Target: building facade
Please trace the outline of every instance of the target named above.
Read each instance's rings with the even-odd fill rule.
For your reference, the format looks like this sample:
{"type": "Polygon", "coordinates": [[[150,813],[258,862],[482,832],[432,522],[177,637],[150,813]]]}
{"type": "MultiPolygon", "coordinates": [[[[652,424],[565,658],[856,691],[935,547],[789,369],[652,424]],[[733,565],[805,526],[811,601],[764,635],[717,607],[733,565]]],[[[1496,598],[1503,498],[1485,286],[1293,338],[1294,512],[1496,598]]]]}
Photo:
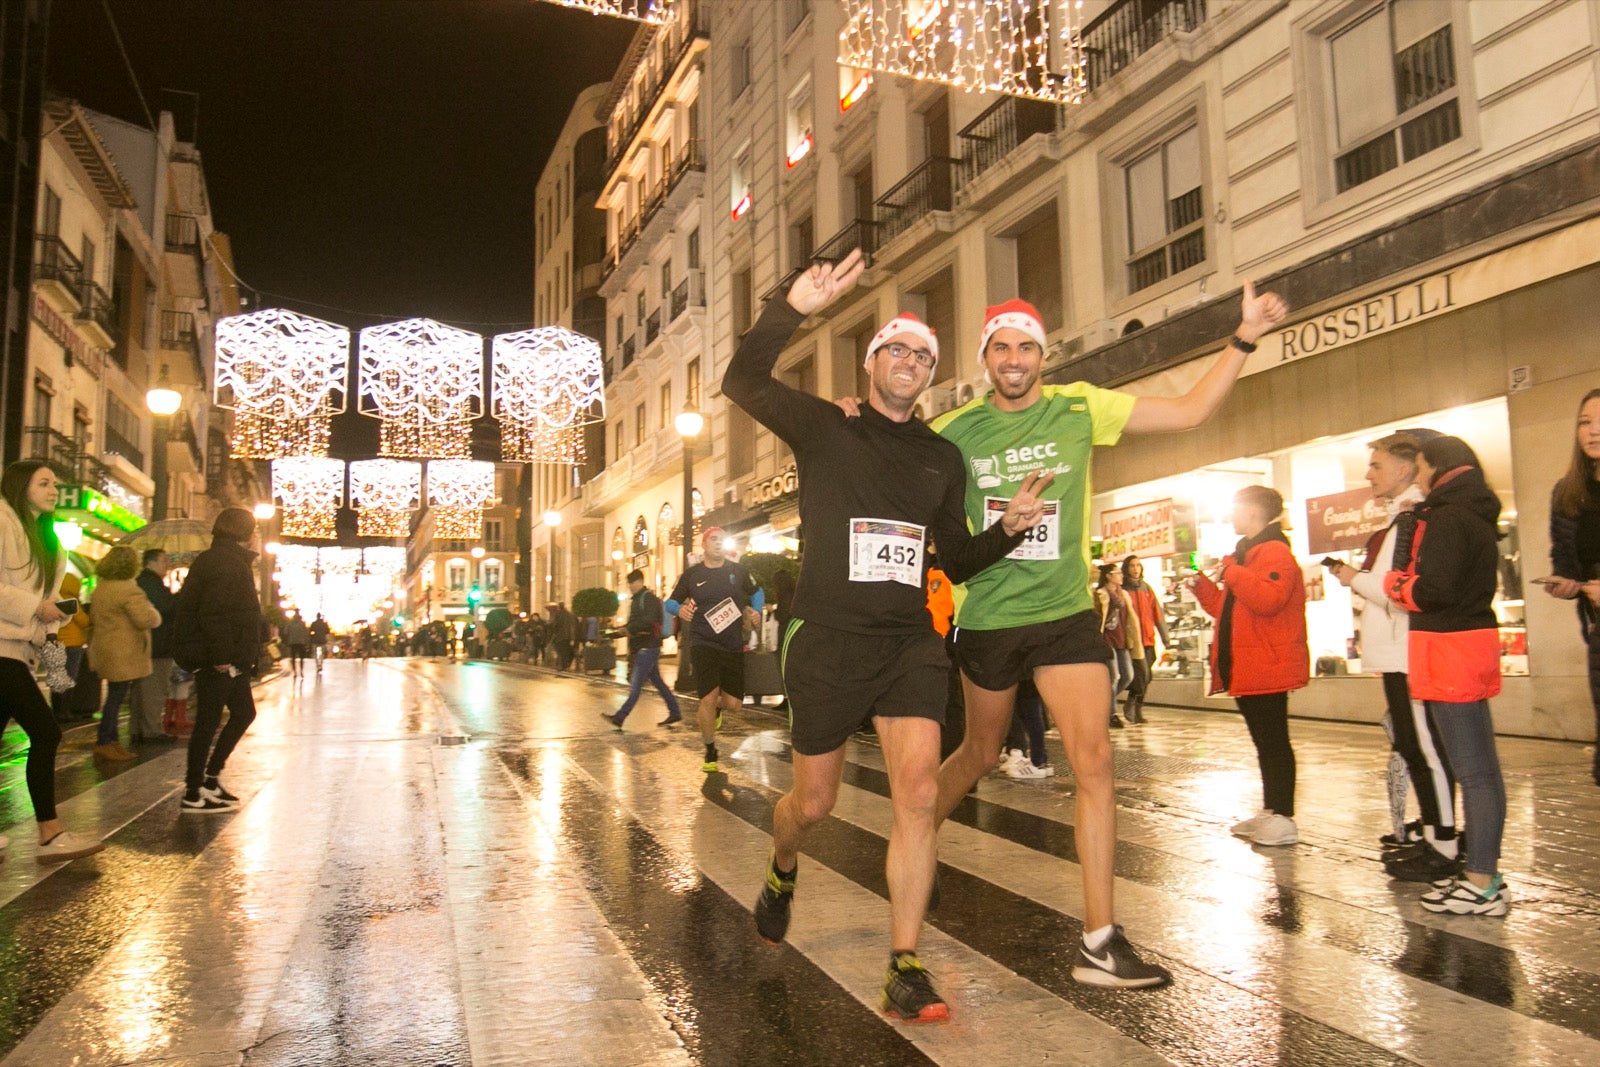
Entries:
{"type": "Polygon", "coordinates": [[[1374,0],[1123,0],[1085,5],[1088,92],[1081,105],[1058,107],[841,67],[836,61],[842,6],[829,0],[703,4],[676,30],[642,30],[609,113],[613,164],[602,206],[608,210],[607,353],[617,356],[610,388],[611,464],[583,498],[624,552],[659,541],[682,484],[668,469],[683,454],[662,414],[690,359],[697,359],[710,448],[693,477],[708,510],[748,548],[783,551],[800,547],[795,470],[785,446],[721,399],[717,384],[742,334],[800,268],[860,246],[871,260],[858,291],[801,330],[777,370],[792,385],[827,397],[861,394],[866,341],[893,312],[911,310],[933,325],[944,343],[936,380],[918,407],[928,417],[985,392],[975,348],[987,306],[1018,295],[1038,306],[1051,333],[1047,381],[1084,380],[1137,393],[1179,393],[1197,378],[1234,328],[1244,278],[1284,294],[1292,319],[1262,344],[1223,410],[1195,433],[1130,439],[1096,457],[1092,532],[1107,559],[1139,550],[1163,585],[1176,644],[1160,661],[1153,701],[1203,707],[1208,627],[1176,582],[1232,548],[1226,507],[1238,485],[1262,481],[1282,491],[1312,599],[1308,612],[1319,677],[1292,702],[1297,714],[1376,721],[1384,705],[1375,679],[1362,675],[1350,596],[1311,565],[1324,554],[1351,554],[1365,489],[1366,442],[1400,426],[1427,426],[1460,434],[1477,447],[1505,507],[1501,593],[1504,693],[1494,706],[1502,731],[1587,739],[1593,728],[1570,606],[1522,590],[1548,569],[1548,494],[1569,450],[1577,399],[1596,383],[1592,343],[1600,157],[1600,6],[1572,0],[1483,3],[1374,0]],[[697,349],[670,347],[651,318],[679,277],[698,218],[707,306],[697,349]],[[690,137],[706,145],[699,214],[672,215],[673,165],[690,137]],[[705,35],[687,70],[684,34],[705,35]],[[640,360],[651,342],[665,358],[640,360]]]}
{"type": "MultiPolygon", "coordinates": [[[[600,83],[582,91],[571,111],[538,183],[536,198],[536,322],[564,326],[599,342],[606,353],[608,382],[614,373],[615,347],[606,329],[607,301],[601,293],[607,265],[607,217],[597,206],[606,184],[608,156],[605,116],[616,83],[600,83]]],[[[613,455],[608,447],[608,422],[598,421],[587,427],[584,457],[575,464],[534,464],[528,510],[531,601],[536,612],[555,602],[568,603],[578,589],[613,585],[614,570],[601,516],[593,512],[586,487],[604,476],[613,455]]]]}
{"type": "Polygon", "coordinates": [[[521,509],[516,502],[525,468],[520,464],[496,464],[495,499],[483,512],[482,536],[476,541],[444,539],[435,537],[435,512],[430,507],[422,510],[406,543],[406,578],[391,617],[402,617],[405,631],[411,632],[431,622],[442,621],[460,627],[470,620],[483,620],[491,610],[504,609],[514,615],[531,610],[516,579],[518,559],[517,524],[521,509]]]}

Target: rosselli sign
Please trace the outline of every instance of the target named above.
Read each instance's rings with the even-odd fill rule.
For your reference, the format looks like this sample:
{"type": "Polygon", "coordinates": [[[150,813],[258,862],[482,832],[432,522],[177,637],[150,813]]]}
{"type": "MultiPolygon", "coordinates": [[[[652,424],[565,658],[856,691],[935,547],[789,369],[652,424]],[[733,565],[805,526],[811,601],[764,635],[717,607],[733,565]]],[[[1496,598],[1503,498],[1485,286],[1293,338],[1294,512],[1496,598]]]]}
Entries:
{"type": "Polygon", "coordinates": [[[1312,555],[1363,548],[1374,533],[1387,527],[1390,518],[1385,506],[1374,498],[1370,489],[1358,489],[1324,496],[1308,498],[1306,504],[1310,551],[1312,555]]]}
{"type": "Polygon", "coordinates": [[[1124,558],[1128,555],[1155,556],[1171,555],[1177,551],[1175,518],[1173,501],[1169,498],[1123,508],[1103,511],[1101,515],[1102,558],[1109,560],[1124,558]]]}

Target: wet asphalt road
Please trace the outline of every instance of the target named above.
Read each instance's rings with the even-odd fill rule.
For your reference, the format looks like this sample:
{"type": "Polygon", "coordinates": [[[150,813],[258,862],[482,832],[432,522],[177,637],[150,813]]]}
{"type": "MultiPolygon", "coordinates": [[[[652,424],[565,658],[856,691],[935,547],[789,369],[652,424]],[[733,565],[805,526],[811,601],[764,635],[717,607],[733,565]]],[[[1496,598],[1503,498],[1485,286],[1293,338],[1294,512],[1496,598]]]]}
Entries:
{"type": "Polygon", "coordinates": [[[7,732],[0,760],[0,817],[13,841],[0,868],[0,1048],[5,1064],[916,1064],[1106,1063],[1203,1065],[1600,1062],[1600,952],[1595,943],[1600,803],[1585,746],[1504,739],[1510,805],[1504,865],[1516,899],[1507,919],[1431,916],[1415,905],[1420,887],[1387,881],[1376,861],[1376,836],[1386,829],[1383,734],[1375,728],[1294,721],[1302,844],[1265,850],[1228,836],[1228,824],[1259,805],[1253,752],[1236,715],[1152,710],[1149,725],[1116,733],[1119,802],[1118,915],[1136,945],[1174,971],[1171,989],[1123,994],[1077,986],[1068,975],[1082,911],[1072,831],[1072,780],[1053,737],[1060,776],[1033,784],[987,779],[941,831],[942,900],[921,948],[955,1014],[948,1026],[901,1028],[875,1010],[888,939],[882,855],[890,817],[882,761],[870,739],[852,742],[840,804],[806,849],[789,943],[775,950],[755,938],[748,907],[759,887],[773,805],[790,780],[782,721],[768,710],[729,717],[720,775],[703,776],[693,732],[654,728],[662,710],[651,696],[617,735],[595,713],[621,702],[613,684],[506,665],[377,661],[330,663],[323,678],[272,680],[257,691],[262,714],[223,778],[246,802],[236,815],[179,816],[182,751],[152,747],[136,763],[99,767],[83,748],[63,749],[58,780],[64,819],[108,835],[107,852],[51,870],[34,865],[17,731],[7,732]]]}

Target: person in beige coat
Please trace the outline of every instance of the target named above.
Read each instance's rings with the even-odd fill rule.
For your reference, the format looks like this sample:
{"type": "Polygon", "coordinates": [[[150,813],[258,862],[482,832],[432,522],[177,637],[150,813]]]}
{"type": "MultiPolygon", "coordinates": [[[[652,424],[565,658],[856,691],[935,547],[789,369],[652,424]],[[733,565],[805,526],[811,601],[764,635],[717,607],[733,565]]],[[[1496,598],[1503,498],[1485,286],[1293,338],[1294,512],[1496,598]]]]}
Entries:
{"type": "Polygon", "coordinates": [[[90,666],[108,683],[95,748],[96,757],[112,760],[130,760],[137,756],[119,743],[119,711],[136,681],[152,673],[151,631],[161,624],[161,616],[135,580],[140,564],[139,555],[132,547],[114,546],[97,566],[98,582],[91,608],[91,628],[88,646],[90,666]]]}

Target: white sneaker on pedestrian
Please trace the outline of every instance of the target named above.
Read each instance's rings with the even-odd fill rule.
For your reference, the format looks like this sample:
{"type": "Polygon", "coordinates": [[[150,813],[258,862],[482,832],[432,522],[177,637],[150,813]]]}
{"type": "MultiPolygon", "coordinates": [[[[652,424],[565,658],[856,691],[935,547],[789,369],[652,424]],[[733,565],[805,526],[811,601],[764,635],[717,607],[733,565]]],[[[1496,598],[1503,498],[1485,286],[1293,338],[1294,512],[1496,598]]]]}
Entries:
{"type": "Polygon", "coordinates": [[[1233,825],[1231,831],[1232,835],[1243,837],[1251,837],[1262,823],[1271,816],[1271,812],[1263,810],[1252,816],[1233,825]]]}
{"type": "Polygon", "coordinates": [[[62,831],[48,842],[39,846],[36,853],[36,859],[40,864],[63,862],[95,854],[103,850],[105,846],[102,841],[85,834],[68,831],[62,831]]]}
{"type": "Polygon", "coordinates": [[[1296,825],[1292,818],[1277,814],[1269,814],[1257,827],[1251,836],[1252,842],[1257,845],[1266,846],[1282,846],[1296,844],[1299,838],[1296,825]]]}
{"type": "Polygon", "coordinates": [[[1019,760],[1012,761],[1004,770],[1006,777],[1016,780],[1038,780],[1054,776],[1054,768],[1050,766],[1038,767],[1025,757],[1019,760]]]}
{"type": "Polygon", "coordinates": [[[1021,762],[1029,762],[1026,755],[1019,749],[1008,749],[1003,751],[995,769],[1002,774],[1010,776],[1012,767],[1021,762]]]}

